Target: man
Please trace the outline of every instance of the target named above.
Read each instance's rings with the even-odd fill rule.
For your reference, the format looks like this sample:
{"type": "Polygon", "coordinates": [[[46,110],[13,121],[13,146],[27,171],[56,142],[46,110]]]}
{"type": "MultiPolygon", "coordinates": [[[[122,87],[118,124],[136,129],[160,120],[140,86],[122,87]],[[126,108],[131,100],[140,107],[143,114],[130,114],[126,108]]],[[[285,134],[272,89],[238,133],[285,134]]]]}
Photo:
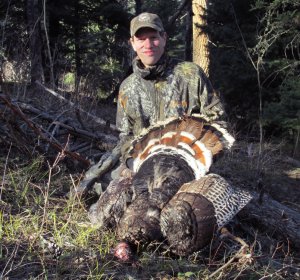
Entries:
{"type": "MultiPolygon", "coordinates": [[[[90,207],[89,216],[91,222],[105,228],[109,227],[117,230],[119,238],[123,239],[130,244],[143,241],[162,240],[162,235],[160,227],[160,208],[154,203],[158,201],[165,201],[165,192],[153,192],[153,196],[148,193],[148,183],[152,180],[156,180],[150,176],[139,178],[129,176],[123,171],[128,171],[125,164],[127,157],[127,151],[133,137],[139,135],[143,129],[172,117],[179,117],[196,113],[200,113],[212,120],[220,120],[224,112],[222,105],[214,93],[208,80],[201,68],[194,63],[179,61],[169,57],[165,51],[167,36],[160,19],[157,15],[149,13],[142,13],[131,21],[130,31],[131,35],[130,42],[137,55],[133,62],[133,73],[122,82],[118,99],[117,118],[116,123],[120,133],[120,142],[113,152],[109,160],[112,164],[121,154],[121,165],[113,173],[112,180],[106,190],[100,197],[97,203],[90,207]]],[[[129,261],[131,252],[127,243],[121,242],[115,251],[115,256],[122,260],[129,261]]],[[[171,167],[163,163],[156,169],[158,177],[171,167]]],[[[178,179],[175,185],[167,180],[175,190],[178,186],[178,179]]]]}
{"type": "MultiPolygon", "coordinates": [[[[133,62],[133,73],[123,81],[120,87],[118,99],[118,105],[116,123],[120,133],[120,142],[103,164],[103,160],[91,168],[86,174],[78,191],[84,190],[95,181],[95,178],[115,165],[121,155],[123,163],[127,156],[127,150],[133,137],[139,135],[142,129],[171,117],[179,117],[187,114],[196,113],[200,113],[212,120],[220,119],[224,114],[222,103],[215,94],[208,79],[201,68],[197,65],[191,62],[185,62],[169,57],[165,50],[167,41],[167,35],[165,31],[161,20],[156,14],[148,13],[143,13],[132,19],[130,27],[130,42],[137,55],[133,62]]],[[[121,166],[112,172],[112,178],[117,179],[125,167],[122,163],[121,166]]]]}
{"type": "Polygon", "coordinates": [[[122,156],[126,158],[126,150],[131,138],[139,134],[142,129],[171,117],[178,117],[195,112],[201,113],[211,119],[220,119],[224,112],[223,107],[219,100],[213,91],[209,81],[200,67],[194,63],[188,62],[183,62],[169,57],[165,51],[167,36],[160,18],[155,14],[147,13],[143,13],[135,17],[131,22],[130,31],[131,35],[130,42],[137,55],[133,62],[133,73],[121,83],[118,100],[117,121],[117,126],[120,131],[120,144],[122,152],[122,156]]]}

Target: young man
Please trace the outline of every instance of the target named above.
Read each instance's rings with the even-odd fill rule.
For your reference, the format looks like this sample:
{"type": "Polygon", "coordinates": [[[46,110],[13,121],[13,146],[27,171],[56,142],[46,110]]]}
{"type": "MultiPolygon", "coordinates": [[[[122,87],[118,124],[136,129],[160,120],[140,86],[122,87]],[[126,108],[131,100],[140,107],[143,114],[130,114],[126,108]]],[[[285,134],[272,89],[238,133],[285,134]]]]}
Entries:
{"type": "MultiPolygon", "coordinates": [[[[89,216],[91,222],[101,227],[108,227],[115,228],[118,232],[118,237],[127,240],[138,238],[138,242],[148,240],[161,240],[162,236],[159,221],[160,210],[155,203],[156,199],[164,201],[164,192],[154,192],[152,197],[147,188],[150,181],[154,180],[151,175],[136,179],[125,166],[127,155],[127,149],[130,145],[133,137],[139,135],[143,129],[172,117],[179,117],[196,113],[200,113],[212,120],[220,120],[224,112],[222,104],[214,94],[211,85],[200,67],[194,63],[179,61],[169,57],[165,51],[167,36],[160,19],[157,15],[149,13],[142,13],[131,21],[131,37],[130,42],[137,56],[133,61],[133,73],[121,83],[118,100],[117,119],[117,126],[120,131],[120,142],[114,150],[110,159],[112,162],[122,155],[120,167],[113,172],[112,180],[107,188],[100,197],[97,203],[90,207],[89,216]]],[[[115,251],[115,256],[122,260],[128,260],[130,253],[128,243],[121,242],[115,251]]],[[[162,174],[171,167],[164,162],[157,165],[156,174],[162,174]]],[[[169,180],[171,187],[177,188],[169,180]]]]}
{"type": "Polygon", "coordinates": [[[165,51],[167,39],[167,36],[160,18],[155,14],[147,13],[143,13],[132,19],[130,29],[131,36],[130,41],[133,49],[137,55],[133,62],[133,74],[124,80],[120,87],[118,100],[117,121],[117,126],[120,131],[120,144],[123,158],[126,158],[127,143],[129,143],[132,138],[140,133],[142,129],[171,117],[177,117],[196,112],[205,115],[209,118],[214,120],[219,119],[224,113],[223,106],[213,91],[210,83],[201,68],[197,65],[193,63],[180,61],[169,57],[165,51]]]}
{"type": "MultiPolygon", "coordinates": [[[[187,114],[196,113],[200,113],[212,120],[220,119],[224,113],[222,104],[218,98],[214,93],[209,81],[200,67],[194,63],[182,61],[169,57],[165,50],[167,41],[167,35],[165,31],[161,20],[156,14],[148,13],[143,13],[132,19],[130,29],[131,36],[130,41],[133,49],[137,55],[132,64],[133,68],[133,74],[126,78],[121,85],[118,98],[118,105],[116,123],[120,133],[120,142],[106,161],[105,164],[100,162],[92,167],[86,174],[84,179],[81,183],[78,192],[83,192],[94,182],[98,175],[108,171],[107,169],[113,167],[121,156],[121,162],[125,161],[127,157],[127,150],[131,143],[133,137],[139,135],[142,129],[171,117],[179,117],[187,114]]],[[[121,166],[112,172],[112,178],[117,179],[126,165],[121,164],[121,166]]]]}

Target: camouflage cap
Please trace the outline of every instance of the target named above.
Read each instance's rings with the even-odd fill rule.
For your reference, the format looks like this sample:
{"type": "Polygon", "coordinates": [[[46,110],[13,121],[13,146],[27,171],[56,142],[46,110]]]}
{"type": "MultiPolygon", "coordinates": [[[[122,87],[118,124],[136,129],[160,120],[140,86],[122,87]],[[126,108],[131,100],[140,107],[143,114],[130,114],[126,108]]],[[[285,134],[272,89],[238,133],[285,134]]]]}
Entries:
{"type": "Polygon", "coordinates": [[[164,31],[164,28],[161,20],[158,15],[150,13],[144,12],[146,13],[142,13],[131,20],[130,28],[130,32],[131,36],[134,36],[139,29],[142,28],[147,27],[152,28],[160,32],[164,31]]]}

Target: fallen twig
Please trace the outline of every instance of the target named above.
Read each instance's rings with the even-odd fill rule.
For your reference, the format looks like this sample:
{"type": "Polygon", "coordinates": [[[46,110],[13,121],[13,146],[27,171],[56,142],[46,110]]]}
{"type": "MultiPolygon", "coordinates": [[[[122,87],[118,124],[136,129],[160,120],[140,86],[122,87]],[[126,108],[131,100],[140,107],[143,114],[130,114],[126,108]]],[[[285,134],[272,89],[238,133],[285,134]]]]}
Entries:
{"type": "Polygon", "coordinates": [[[66,129],[70,132],[74,134],[81,135],[93,140],[106,142],[107,143],[111,143],[112,147],[113,145],[114,147],[118,140],[118,138],[112,135],[108,135],[100,132],[94,133],[88,131],[73,127],[57,121],[54,121],[53,124],[57,124],[62,127],[66,129]]]}
{"type": "Polygon", "coordinates": [[[8,97],[1,94],[0,97],[1,100],[17,115],[33,130],[35,134],[39,136],[40,138],[49,143],[52,147],[65,154],[78,161],[81,162],[87,167],[90,165],[90,162],[86,159],[77,154],[64,149],[61,145],[50,140],[42,131],[40,127],[39,127],[27,118],[23,112],[16,106],[11,103],[8,97]]]}
{"type": "MultiPolygon", "coordinates": [[[[91,114],[88,112],[82,109],[73,102],[68,100],[62,96],[58,93],[48,88],[42,84],[38,81],[35,82],[46,91],[50,93],[61,100],[69,104],[70,106],[75,108],[75,109],[84,113],[88,116],[92,118],[96,123],[106,126],[107,122],[104,120],[91,114]]],[[[117,131],[117,129],[115,125],[111,124],[109,126],[112,131],[117,131]]]]}

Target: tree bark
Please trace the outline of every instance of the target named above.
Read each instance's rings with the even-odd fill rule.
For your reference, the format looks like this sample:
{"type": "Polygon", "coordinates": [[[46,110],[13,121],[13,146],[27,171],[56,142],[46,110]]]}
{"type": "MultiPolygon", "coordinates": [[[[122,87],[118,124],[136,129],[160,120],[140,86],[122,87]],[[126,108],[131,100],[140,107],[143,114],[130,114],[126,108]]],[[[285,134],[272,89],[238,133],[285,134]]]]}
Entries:
{"type": "Polygon", "coordinates": [[[207,24],[206,22],[205,15],[207,11],[207,0],[193,0],[192,4],[193,16],[193,61],[197,64],[202,67],[207,76],[209,75],[209,64],[208,35],[203,31],[203,27],[207,24]]]}
{"type": "Polygon", "coordinates": [[[79,89],[80,80],[81,72],[81,60],[80,41],[80,22],[79,5],[78,1],[75,1],[74,4],[75,17],[74,22],[74,27],[73,25],[74,32],[75,52],[75,63],[76,67],[75,84],[75,92],[78,93],[79,89]]]}
{"type": "Polygon", "coordinates": [[[55,84],[57,85],[58,83],[58,66],[59,66],[57,62],[61,59],[61,52],[59,49],[59,34],[61,34],[61,30],[59,20],[59,16],[54,11],[54,10],[56,6],[57,8],[58,4],[56,1],[54,2],[49,3],[48,15],[49,21],[49,32],[50,48],[52,52],[53,66],[55,84]]]}
{"type": "Polygon", "coordinates": [[[252,224],[256,228],[261,228],[278,239],[288,241],[290,245],[296,248],[300,248],[300,213],[288,207],[266,195],[261,196],[256,192],[253,199],[239,212],[238,217],[242,220],[248,224],[252,224]]]}
{"type": "Polygon", "coordinates": [[[43,80],[42,53],[41,32],[40,18],[41,20],[41,12],[39,0],[27,0],[27,17],[29,36],[30,59],[31,63],[31,83],[34,87],[36,81],[42,82],[43,80]]]}
{"type": "Polygon", "coordinates": [[[189,2],[187,6],[186,26],[185,33],[185,60],[187,61],[191,61],[193,60],[192,55],[192,26],[193,24],[192,19],[193,21],[192,12],[192,2],[189,2]]]}

